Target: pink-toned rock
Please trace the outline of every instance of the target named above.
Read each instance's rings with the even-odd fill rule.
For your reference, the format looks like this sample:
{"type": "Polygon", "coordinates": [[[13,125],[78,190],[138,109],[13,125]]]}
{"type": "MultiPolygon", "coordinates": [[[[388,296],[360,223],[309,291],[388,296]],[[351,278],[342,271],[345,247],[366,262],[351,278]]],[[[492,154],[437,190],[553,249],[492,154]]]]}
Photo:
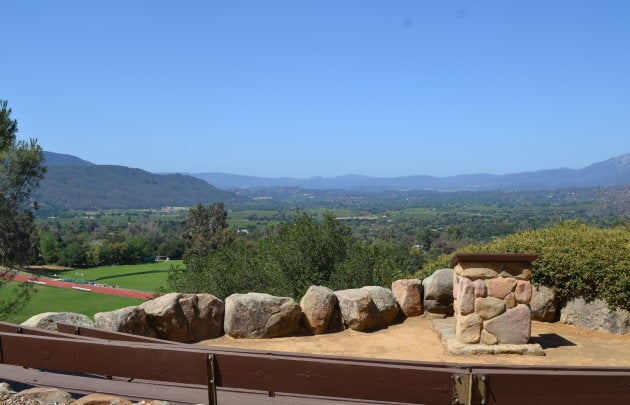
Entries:
{"type": "Polygon", "coordinates": [[[458,315],[456,317],[456,336],[457,340],[463,343],[479,343],[483,323],[482,319],[478,315],[474,313],[466,316],[458,315]]]}
{"type": "Polygon", "coordinates": [[[502,299],[506,297],[509,293],[513,291],[516,285],[516,280],[513,278],[496,278],[492,279],[484,280],[487,287],[487,295],[490,296],[502,299]]]}
{"type": "Polygon", "coordinates": [[[516,301],[515,294],[512,292],[511,292],[504,298],[504,302],[505,302],[507,308],[513,308],[515,307],[517,303],[516,301]]]}
{"type": "Polygon", "coordinates": [[[323,286],[310,286],[305,294],[300,301],[300,306],[304,315],[303,322],[308,330],[314,334],[322,334],[328,332],[329,323],[334,311],[339,311],[337,303],[337,298],[332,290],[323,286]]]}
{"type": "Polygon", "coordinates": [[[484,329],[485,330],[482,330],[480,339],[480,343],[487,345],[494,345],[498,343],[497,338],[493,335],[484,329]]]}
{"type": "Polygon", "coordinates": [[[494,318],[484,322],[484,329],[496,337],[499,344],[524,344],[528,342],[531,332],[530,310],[528,306],[523,304],[518,304],[515,308],[509,309],[504,313],[494,318]]]}
{"type": "Polygon", "coordinates": [[[501,314],[506,311],[506,306],[504,301],[495,297],[487,297],[483,298],[476,298],[474,305],[475,309],[475,313],[479,315],[482,319],[486,320],[491,319],[501,314]]]}
{"type": "Polygon", "coordinates": [[[453,275],[453,297],[459,297],[460,292],[459,290],[460,278],[454,272],[453,275]]]}
{"type": "Polygon", "coordinates": [[[392,292],[402,311],[406,317],[412,317],[421,315],[423,312],[423,302],[422,298],[423,294],[422,285],[422,281],[418,279],[401,279],[393,282],[391,286],[392,292]]]}
{"type": "Polygon", "coordinates": [[[73,402],[72,404],[77,405],[132,405],[132,402],[118,397],[106,394],[93,393],[83,397],[73,402]]]}
{"type": "Polygon", "coordinates": [[[468,315],[474,312],[475,287],[472,281],[465,277],[461,277],[460,282],[458,302],[459,314],[464,315],[468,315]]]}
{"type": "Polygon", "coordinates": [[[478,279],[474,281],[474,286],[475,296],[478,297],[485,297],[487,293],[485,283],[483,279],[478,279]]]}
{"type": "Polygon", "coordinates": [[[530,281],[518,280],[516,284],[516,287],[514,292],[517,303],[524,304],[529,304],[532,296],[532,286],[530,281]]]}

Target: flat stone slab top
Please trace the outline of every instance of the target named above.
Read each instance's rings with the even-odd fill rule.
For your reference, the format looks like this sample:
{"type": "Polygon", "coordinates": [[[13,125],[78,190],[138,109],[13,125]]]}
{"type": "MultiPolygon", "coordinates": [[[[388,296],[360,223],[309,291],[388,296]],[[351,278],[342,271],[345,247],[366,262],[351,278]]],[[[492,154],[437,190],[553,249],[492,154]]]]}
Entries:
{"type": "Polygon", "coordinates": [[[454,318],[446,318],[444,319],[434,319],[432,322],[432,328],[437,332],[440,337],[442,342],[446,347],[448,353],[456,355],[498,354],[510,354],[529,355],[544,356],[545,352],[539,344],[496,344],[492,345],[480,344],[468,344],[459,342],[456,338],[455,333],[455,322],[454,318]]]}
{"type": "Polygon", "coordinates": [[[533,254],[490,254],[468,253],[458,253],[453,256],[451,260],[451,264],[456,274],[473,280],[481,279],[508,278],[514,278],[518,280],[530,280],[532,273],[532,267],[531,263],[537,259],[537,255],[533,254]]]}
{"type": "Polygon", "coordinates": [[[497,254],[475,253],[455,253],[451,259],[450,265],[453,266],[460,262],[534,262],[538,257],[536,254],[497,254]]]}

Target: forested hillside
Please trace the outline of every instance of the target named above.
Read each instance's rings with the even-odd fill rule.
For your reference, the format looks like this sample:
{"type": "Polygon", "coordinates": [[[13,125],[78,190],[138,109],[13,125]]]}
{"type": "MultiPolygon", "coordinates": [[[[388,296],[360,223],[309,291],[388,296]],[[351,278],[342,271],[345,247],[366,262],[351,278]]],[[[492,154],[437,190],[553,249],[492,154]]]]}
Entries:
{"type": "Polygon", "coordinates": [[[191,206],[199,202],[223,201],[231,202],[243,199],[232,193],[220,190],[201,180],[188,176],[178,174],[158,175],[142,170],[120,166],[98,165],[87,166],[65,165],[63,166],[49,166],[44,179],[34,194],[34,198],[39,202],[44,213],[56,212],[64,210],[123,209],[157,208],[169,206],[191,206]]]}

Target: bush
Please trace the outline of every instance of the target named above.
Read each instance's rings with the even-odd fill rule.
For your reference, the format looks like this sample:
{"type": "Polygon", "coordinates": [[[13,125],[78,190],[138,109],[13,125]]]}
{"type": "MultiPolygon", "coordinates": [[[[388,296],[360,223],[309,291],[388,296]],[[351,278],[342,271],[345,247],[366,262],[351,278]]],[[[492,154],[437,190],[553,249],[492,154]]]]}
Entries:
{"type": "Polygon", "coordinates": [[[288,296],[298,299],[312,285],[324,285],[336,289],[342,289],[367,285],[377,285],[388,286],[396,278],[408,275],[417,269],[417,260],[409,255],[405,247],[389,243],[379,242],[364,246],[352,237],[350,229],[337,221],[331,213],[325,214],[322,221],[316,221],[306,213],[298,212],[291,223],[283,223],[268,229],[267,235],[255,243],[237,237],[228,245],[220,247],[203,257],[188,252],[186,257],[197,265],[186,268],[171,268],[168,281],[170,289],[181,292],[208,292],[222,298],[238,292],[263,292],[275,295],[288,296]]]}
{"type": "MultiPolygon", "coordinates": [[[[512,234],[483,245],[471,245],[457,251],[460,252],[489,253],[533,253],[539,256],[533,264],[533,280],[535,284],[548,286],[554,290],[562,303],[578,296],[583,296],[586,300],[599,299],[605,300],[611,308],[630,309],[630,229],[626,227],[611,229],[601,229],[572,221],[561,223],[552,227],[512,234]]],[[[451,256],[444,255],[430,263],[419,273],[423,274],[436,268],[447,267],[451,256]]]]}

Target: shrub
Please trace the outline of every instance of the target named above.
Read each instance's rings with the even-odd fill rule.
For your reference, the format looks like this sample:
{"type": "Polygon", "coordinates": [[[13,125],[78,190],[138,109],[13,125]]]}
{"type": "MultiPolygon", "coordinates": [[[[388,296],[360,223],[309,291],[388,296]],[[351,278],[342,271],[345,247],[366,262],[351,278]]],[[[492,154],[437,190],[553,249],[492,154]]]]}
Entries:
{"type": "MultiPolygon", "coordinates": [[[[512,234],[483,245],[471,245],[457,251],[460,252],[489,253],[536,253],[539,257],[533,264],[533,280],[535,284],[548,286],[554,290],[562,303],[578,296],[583,296],[587,301],[598,298],[605,300],[611,308],[630,309],[630,229],[626,227],[611,229],[601,229],[573,221],[561,223],[552,227],[512,234]]],[[[430,263],[420,272],[421,276],[436,268],[447,267],[450,256],[444,255],[430,263]]]]}

